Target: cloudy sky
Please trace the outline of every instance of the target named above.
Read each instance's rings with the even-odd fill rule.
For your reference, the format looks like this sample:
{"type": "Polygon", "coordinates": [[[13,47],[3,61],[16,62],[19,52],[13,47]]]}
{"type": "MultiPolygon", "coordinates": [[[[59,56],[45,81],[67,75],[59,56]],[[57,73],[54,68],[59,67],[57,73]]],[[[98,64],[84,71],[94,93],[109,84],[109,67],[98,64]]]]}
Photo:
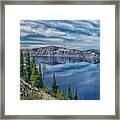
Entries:
{"type": "Polygon", "coordinates": [[[21,20],[20,23],[20,40],[21,46],[40,46],[55,45],[70,48],[79,49],[77,50],[95,49],[99,50],[100,48],[100,21],[98,20],[21,20]]]}

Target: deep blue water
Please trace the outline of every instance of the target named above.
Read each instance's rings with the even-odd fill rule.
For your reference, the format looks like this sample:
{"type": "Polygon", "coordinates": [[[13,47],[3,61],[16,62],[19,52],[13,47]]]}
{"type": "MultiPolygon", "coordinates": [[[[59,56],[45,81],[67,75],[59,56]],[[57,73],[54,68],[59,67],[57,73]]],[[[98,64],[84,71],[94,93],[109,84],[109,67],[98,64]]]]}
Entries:
{"type": "Polygon", "coordinates": [[[52,61],[51,60],[51,58],[48,59],[48,57],[46,58],[41,57],[37,57],[37,64],[39,64],[43,63],[43,60],[46,66],[45,70],[45,74],[44,78],[45,78],[44,82],[45,86],[48,86],[49,83],[51,86],[52,78],[52,72],[55,72],[56,76],[56,81],[59,86],[59,88],[64,92],[65,96],[66,94],[67,89],[69,83],[71,88],[72,96],[74,93],[74,89],[77,88],[77,92],[80,99],[83,100],[99,100],[100,98],[100,64],[94,64],[86,62],[73,61],[72,58],[69,60],[64,58],[58,59],[55,58],[55,61],[52,61]],[[59,61],[60,59],[61,63],[59,61]],[[53,63],[51,65],[51,62],[53,63]],[[73,62],[70,62],[71,61],[73,62]]]}

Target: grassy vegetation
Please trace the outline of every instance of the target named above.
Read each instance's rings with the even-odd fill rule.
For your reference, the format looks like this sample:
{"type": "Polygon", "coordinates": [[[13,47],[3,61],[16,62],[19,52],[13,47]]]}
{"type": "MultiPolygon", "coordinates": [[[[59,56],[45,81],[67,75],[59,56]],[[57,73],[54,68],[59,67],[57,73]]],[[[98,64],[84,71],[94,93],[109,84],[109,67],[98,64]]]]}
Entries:
{"type": "Polygon", "coordinates": [[[38,100],[43,99],[37,94],[39,93],[32,93],[30,94],[26,97],[24,98],[27,100],[38,100]]]}

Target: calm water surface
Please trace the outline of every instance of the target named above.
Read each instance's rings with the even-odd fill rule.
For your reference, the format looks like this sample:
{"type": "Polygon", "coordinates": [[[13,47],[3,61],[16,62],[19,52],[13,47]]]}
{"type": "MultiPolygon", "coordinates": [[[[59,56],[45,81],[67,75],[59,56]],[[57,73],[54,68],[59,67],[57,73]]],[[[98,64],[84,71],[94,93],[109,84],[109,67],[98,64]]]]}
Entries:
{"type": "Polygon", "coordinates": [[[56,81],[59,86],[59,87],[64,93],[66,97],[66,95],[67,87],[69,83],[71,83],[70,84],[72,95],[74,94],[74,89],[77,88],[78,95],[81,100],[99,100],[100,98],[100,64],[94,64],[86,62],[80,62],[82,61],[74,58],[68,58],[50,57],[37,57],[36,62],[37,60],[37,64],[39,64],[44,63],[46,66],[45,70],[45,74],[44,79],[45,77],[44,83],[46,87],[47,87],[49,83],[51,87],[52,79],[52,72],[55,72],[56,76],[56,81]]]}

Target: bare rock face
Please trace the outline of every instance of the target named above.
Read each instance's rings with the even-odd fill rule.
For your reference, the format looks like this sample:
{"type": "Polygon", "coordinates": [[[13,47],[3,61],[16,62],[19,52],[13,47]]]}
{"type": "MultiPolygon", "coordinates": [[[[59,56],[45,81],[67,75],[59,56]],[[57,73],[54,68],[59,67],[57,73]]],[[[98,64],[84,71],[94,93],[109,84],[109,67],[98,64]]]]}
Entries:
{"type": "Polygon", "coordinates": [[[44,90],[36,88],[35,86],[34,88],[29,84],[25,82],[25,81],[21,79],[20,82],[20,99],[23,100],[30,100],[30,96],[32,96],[32,97],[31,100],[57,100],[57,99],[53,97],[49,94],[44,91],[44,90]],[[33,96],[31,95],[35,95],[33,96]]]}

